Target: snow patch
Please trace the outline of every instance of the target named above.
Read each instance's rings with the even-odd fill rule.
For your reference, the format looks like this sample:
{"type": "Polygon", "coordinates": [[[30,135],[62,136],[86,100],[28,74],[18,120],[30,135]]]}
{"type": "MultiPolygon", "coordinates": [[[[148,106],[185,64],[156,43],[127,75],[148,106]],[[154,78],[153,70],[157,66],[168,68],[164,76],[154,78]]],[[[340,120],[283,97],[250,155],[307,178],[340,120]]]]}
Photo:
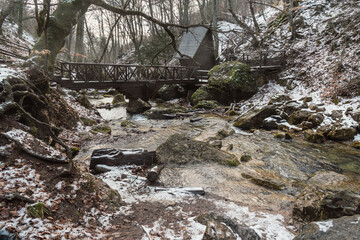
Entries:
{"type": "Polygon", "coordinates": [[[333,227],[333,220],[329,220],[331,221],[318,222],[314,222],[318,225],[319,228],[319,231],[326,232],[332,227],[333,227]]]}

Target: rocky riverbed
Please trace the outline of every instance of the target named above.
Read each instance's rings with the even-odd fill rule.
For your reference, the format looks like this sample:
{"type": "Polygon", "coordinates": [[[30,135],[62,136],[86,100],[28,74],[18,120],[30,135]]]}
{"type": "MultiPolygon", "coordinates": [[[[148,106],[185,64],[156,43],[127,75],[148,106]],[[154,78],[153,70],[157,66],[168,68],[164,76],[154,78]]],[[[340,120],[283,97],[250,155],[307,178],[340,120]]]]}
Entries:
{"type": "Polygon", "coordinates": [[[303,140],[300,134],[293,133],[289,139],[277,138],[278,131],[253,130],[248,133],[232,126],[232,119],[228,117],[219,117],[217,113],[192,112],[173,119],[161,120],[148,120],[144,115],[118,115],[119,119],[113,116],[118,112],[124,111],[122,106],[100,114],[107,119],[111,130],[111,135],[90,141],[82,149],[76,159],[77,164],[85,169],[89,166],[92,150],[102,148],[133,149],[143,149],[157,152],[161,159],[174,159],[164,165],[159,181],[153,186],[144,180],[146,169],[134,166],[120,167],[110,167],[111,171],[96,175],[112,188],[119,192],[126,207],[126,211],[114,213],[109,219],[115,224],[121,217],[123,226],[128,228],[128,232],[110,234],[124,239],[140,226],[143,231],[137,232],[140,239],[209,239],[215,234],[218,240],[227,235],[229,239],[271,239],[293,239],[307,222],[324,220],[335,217],[358,214],[360,182],[358,177],[360,160],[359,151],[350,146],[329,141],[321,145],[303,140]],[[236,158],[240,164],[224,164],[214,161],[194,162],[192,156],[199,156],[200,149],[196,149],[197,142],[206,143],[208,147],[222,151],[236,158]],[[205,196],[189,194],[182,187],[199,187],[205,190],[205,196]],[[168,191],[157,192],[158,185],[168,187],[168,191]],[[175,147],[182,155],[181,159],[171,150],[175,147]],[[182,144],[178,142],[185,137],[189,142],[182,144]],[[224,217],[229,221],[224,229],[224,217]],[[211,212],[210,216],[205,217],[206,221],[199,220],[211,212]]]}

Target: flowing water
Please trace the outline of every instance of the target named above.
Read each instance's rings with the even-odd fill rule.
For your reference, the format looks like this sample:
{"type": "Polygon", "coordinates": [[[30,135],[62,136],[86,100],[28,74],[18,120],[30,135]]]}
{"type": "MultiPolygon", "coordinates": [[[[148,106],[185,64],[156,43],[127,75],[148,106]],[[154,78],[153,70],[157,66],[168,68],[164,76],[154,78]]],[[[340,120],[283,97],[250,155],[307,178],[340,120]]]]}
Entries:
{"type": "MultiPolygon", "coordinates": [[[[281,140],[273,138],[273,133],[266,131],[258,130],[253,133],[248,133],[232,127],[227,120],[212,116],[202,116],[203,120],[191,123],[188,118],[169,120],[147,120],[144,115],[127,115],[124,107],[120,107],[109,110],[102,109],[100,113],[104,119],[110,120],[109,124],[112,129],[112,141],[90,144],[79,157],[89,157],[93,149],[106,147],[128,149],[141,148],[153,151],[175,133],[186,134],[197,140],[208,141],[218,138],[218,131],[234,129],[235,133],[225,138],[221,139],[222,145],[221,149],[233,154],[239,159],[245,154],[251,155],[252,160],[235,167],[225,166],[213,163],[185,165],[170,165],[165,167],[161,173],[160,181],[169,187],[203,187],[206,193],[224,199],[235,206],[231,209],[223,210],[232,213],[241,206],[247,206],[253,213],[266,212],[272,216],[279,214],[283,217],[275,228],[285,227],[283,233],[266,239],[290,239],[292,228],[286,222],[291,219],[292,205],[298,190],[295,183],[300,182],[305,182],[318,171],[333,171],[337,172],[348,171],[360,174],[360,151],[345,144],[330,142],[322,144],[314,144],[303,141],[300,136],[296,136],[291,140],[281,140]],[[286,187],[279,191],[261,187],[243,177],[244,173],[264,179],[268,179],[286,187]],[[125,119],[132,121],[135,126],[123,128],[120,124],[125,119]]],[[[116,183],[114,176],[123,174],[123,169],[114,168],[111,174],[104,174],[100,176],[103,180],[116,189],[127,199],[131,198],[125,191],[130,185],[116,183]]],[[[266,230],[262,236],[269,236],[271,230],[264,226],[266,230]]],[[[109,101],[107,98],[96,102],[92,100],[93,105],[103,101],[109,101]]],[[[150,201],[151,197],[147,196],[140,201],[150,201]]],[[[160,202],[163,196],[153,198],[160,202]]]]}

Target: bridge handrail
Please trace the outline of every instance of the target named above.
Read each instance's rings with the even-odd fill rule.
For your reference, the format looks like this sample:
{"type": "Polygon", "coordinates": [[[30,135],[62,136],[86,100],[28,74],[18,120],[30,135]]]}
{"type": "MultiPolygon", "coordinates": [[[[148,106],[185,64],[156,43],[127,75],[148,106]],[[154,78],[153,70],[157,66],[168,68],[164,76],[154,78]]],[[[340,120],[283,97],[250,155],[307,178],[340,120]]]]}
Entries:
{"type": "Polygon", "coordinates": [[[90,65],[99,66],[110,66],[129,67],[140,67],[149,68],[153,67],[158,68],[177,68],[192,69],[196,69],[199,67],[185,66],[181,66],[163,65],[147,65],[129,64],[123,64],[105,63],[98,63],[80,62],[75,62],[59,61],[60,64],[64,64],[79,65],[87,65],[92,66],[90,65]]]}
{"type": "Polygon", "coordinates": [[[100,82],[109,81],[114,83],[118,82],[141,81],[182,81],[196,78],[196,71],[197,67],[187,66],[150,65],[122,64],[90,63],[59,61],[58,59],[56,68],[58,74],[55,76],[66,79],[73,83],[76,82],[82,82],[86,83],[91,81],[100,82]]]}

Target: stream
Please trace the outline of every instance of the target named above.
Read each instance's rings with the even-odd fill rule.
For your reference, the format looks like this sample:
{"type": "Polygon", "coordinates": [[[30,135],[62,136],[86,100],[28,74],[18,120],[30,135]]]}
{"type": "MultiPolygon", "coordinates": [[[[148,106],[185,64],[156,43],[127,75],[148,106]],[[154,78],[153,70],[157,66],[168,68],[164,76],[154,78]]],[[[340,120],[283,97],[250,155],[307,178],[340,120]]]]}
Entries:
{"type": "MultiPolygon", "coordinates": [[[[201,239],[205,230],[205,226],[197,222],[194,218],[210,211],[219,212],[233,219],[239,224],[254,230],[263,239],[292,239],[297,229],[292,220],[292,205],[298,192],[297,183],[304,183],[319,171],[330,171],[360,174],[360,151],[346,145],[333,142],[328,142],[324,144],[314,144],[307,142],[296,136],[291,140],[276,140],[272,132],[260,130],[250,133],[234,128],[228,120],[216,116],[204,115],[193,115],[203,119],[190,123],[189,118],[166,120],[149,120],[143,115],[128,116],[124,107],[117,107],[110,110],[104,109],[98,109],[101,115],[108,123],[112,130],[109,141],[94,141],[84,146],[76,160],[88,164],[92,151],[100,148],[143,149],[154,151],[172,135],[177,133],[188,135],[196,140],[208,142],[215,138],[221,130],[236,130],[233,134],[220,140],[222,144],[221,149],[235,155],[239,160],[244,154],[251,155],[251,161],[241,163],[238,167],[233,167],[211,163],[180,165],[168,165],[162,170],[159,181],[168,187],[202,187],[206,192],[205,196],[198,196],[177,190],[166,192],[157,192],[155,186],[148,186],[143,178],[133,174],[135,166],[119,167],[112,167],[110,172],[97,175],[112,188],[119,192],[123,200],[130,207],[121,214],[128,215],[136,215],[135,208],[140,205],[149,205],[160,213],[155,220],[139,222],[144,230],[143,239],[201,239]],[[285,187],[280,190],[275,190],[259,186],[245,178],[243,174],[269,179],[285,187]],[[134,126],[122,127],[121,121],[130,120],[134,126]]],[[[92,99],[91,103],[97,105],[101,103],[111,102],[112,98],[92,99]]]]}

